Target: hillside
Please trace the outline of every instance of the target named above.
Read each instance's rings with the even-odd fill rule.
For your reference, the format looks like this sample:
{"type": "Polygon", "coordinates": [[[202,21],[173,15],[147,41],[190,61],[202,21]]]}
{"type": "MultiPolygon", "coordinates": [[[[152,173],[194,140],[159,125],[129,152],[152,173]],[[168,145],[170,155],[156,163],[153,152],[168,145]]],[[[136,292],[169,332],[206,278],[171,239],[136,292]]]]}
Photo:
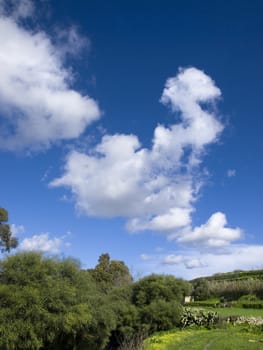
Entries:
{"type": "Polygon", "coordinates": [[[225,273],[220,273],[210,276],[197,278],[190,281],[193,287],[193,292],[192,294],[195,300],[205,300],[209,298],[218,297],[224,297],[230,300],[236,300],[246,295],[255,296],[251,299],[263,299],[263,270],[251,270],[247,271],[236,271],[225,273]]]}
{"type": "Polygon", "coordinates": [[[234,281],[241,280],[256,279],[263,280],[263,270],[249,270],[245,271],[241,270],[237,270],[235,271],[224,273],[218,273],[211,276],[202,277],[196,278],[189,282],[193,283],[201,279],[203,280],[212,281],[234,281]]]}

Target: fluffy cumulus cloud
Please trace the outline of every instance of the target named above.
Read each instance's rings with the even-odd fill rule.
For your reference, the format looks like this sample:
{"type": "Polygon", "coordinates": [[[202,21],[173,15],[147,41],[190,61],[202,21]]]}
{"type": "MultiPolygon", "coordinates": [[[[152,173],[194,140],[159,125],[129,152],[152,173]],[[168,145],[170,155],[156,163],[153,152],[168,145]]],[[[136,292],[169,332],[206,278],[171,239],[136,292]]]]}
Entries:
{"type": "Polygon", "coordinates": [[[131,231],[153,230],[163,232],[172,236],[174,233],[178,243],[195,242],[211,245],[222,245],[240,237],[240,230],[227,228],[225,214],[218,213],[214,214],[205,225],[195,229],[191,229],[191,213],[201,185],[200,177],[198,171],[206,146],[217,141],[223,126],[215,112],[213,106],[216,100],[221,94],[212,79],[202,71],[192,67],[180,70],[177,76],[167,80],[161,98],[161,102],[169,107],[175,112],[180,113],[181,121],[171,126],[158,125],[155,129],[151,148],[143,148],[137,136],[120,134],[110,135],[105,135],[97,146],[88,153],[79,152],[75,150],[68,154],[65,164],[64,174],[50,183],[52,187],[64,186],[70,188],[75,198],[77,208],[85,214],[90,216],[113,217],[123,216],[127,218],[127,228],[131,231]]]}
{"type": "Polygon", "coordinates": [[[31,1],[13,1],[7,6],[7,1],[2,0],[0,4],[0,44],[1,48],[0,61],[0,118],[1,122],[0,137],[0,148],[4,149],[13,150],[29,148],[36,149],[47,147],[58,140],[75,138],[79,137],[90,123],[99,118],[100,112],[97,102],[88,96],[84,95],[71,88],[73,76],[70,68],[65,68],[63,56],[80,48],[79,44],[84,45],[82,38],[78,41],[78,33],[74,28],[69,29],[68,42],[69,47],[59,45],[55,46],[48,35],[42,31],[34,31],[22,26],[20,18],[32,14],[33,8],[31,1]]]}
{"type": "Polygon", "coordinates": [[[210,217],[206,223],[198,227],[196,227],[190,232],[184,232],[184,235],[179,236],[176,240],[180,243],[189,243],[194,244],[199,246],[202,245],[202,246],[215,247],[215,248],[225,246],[234,241],[242,237],[242,230],[239,228],[231,228],[227,227],[227,222],[225,214],[220,212],[216,212],[210,217]]]}
{"type": "Polygon", "coordinates": [[[40,251],[44,253],[48,253],[55,254],[59,252],[64,243],[62,238],[50,238],[49,233],[42,233],[42,234],[31,236],[33,237],[25,238],[19,245],[19,249],[23,251],[40,251]]]}

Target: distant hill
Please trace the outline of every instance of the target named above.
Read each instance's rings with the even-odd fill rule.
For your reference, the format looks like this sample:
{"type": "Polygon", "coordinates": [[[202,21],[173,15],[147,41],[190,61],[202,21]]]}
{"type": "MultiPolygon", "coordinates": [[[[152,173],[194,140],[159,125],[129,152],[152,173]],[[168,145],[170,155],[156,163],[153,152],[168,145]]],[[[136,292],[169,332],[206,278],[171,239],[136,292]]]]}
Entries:
{"type": "Polygon", "coordinates": [[[206,300],[210,298],[217,297],[226,297],[230,300],[236,300],[245,295],[253,295],[262,300],[263,300],[263,270],[251,270],[247,271],[237,270],[236,271],[225,273],[218,273],[214,275],[210,276],[197,278],[190,281],[193,287],[193,297],[197,300],[206,300]]]}
{"type": "Polygon", "coordinates": [[[192,283],[201,279],[204,280],[204,279],[208,281],[234,281],[241,280],[256,279],[263,280],[263,270],[250,270],[246,271],[240,270],[235,270],[235,271],[224,273],[217,273],[211,276],[201,277],[196,278],[190,281],[192,283]]]}

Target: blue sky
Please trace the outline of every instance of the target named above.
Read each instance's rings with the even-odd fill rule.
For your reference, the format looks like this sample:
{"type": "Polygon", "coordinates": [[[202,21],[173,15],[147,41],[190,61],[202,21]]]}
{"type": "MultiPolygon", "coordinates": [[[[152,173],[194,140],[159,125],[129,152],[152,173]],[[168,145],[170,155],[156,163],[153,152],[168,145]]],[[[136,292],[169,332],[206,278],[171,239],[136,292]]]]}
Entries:
{"type": "Polygon", "coordinates": [[[108,252],[112,258],[125,261],[135,277],[155,272],[173,274],[179,277],[189,278],[237,269],[252,269],[263,268],[262,209],[263,141],[262,136],[263,26],[262,22],[263,6],[261,1],[144,1],[58,1],[0,0],[0,129],[1,189],[0,205],[9,211],[10,223],[20,243],[18,250],[40,250],[48,254],[79,258],[84,268],[94,267],[101,253],[108,252]]]}

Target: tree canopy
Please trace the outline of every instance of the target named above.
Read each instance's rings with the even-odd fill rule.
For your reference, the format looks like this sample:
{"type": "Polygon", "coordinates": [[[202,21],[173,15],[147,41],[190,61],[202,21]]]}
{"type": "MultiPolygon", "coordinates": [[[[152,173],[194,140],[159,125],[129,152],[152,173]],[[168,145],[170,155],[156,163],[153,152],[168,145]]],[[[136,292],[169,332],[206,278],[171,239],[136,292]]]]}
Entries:
{"type": "Polygon", "coordinates": [[[8,221],[8,213],[6,209],[2,208],[0,208],[0,248],[1,252],[8,252],[12,249],[17,247],[18,243],[18,241],[16,237],[12,237],[12,233],[10,227],[6,222],[8,221]]]}
{"type": "Polygon", "coordinates": [[[98,258],[98,263],[94,269],[90,269],[89,271],[92,276],[103,292],[109,292],[112,288],[117,287],[123,286],[132,283],[132,277],[128,268],[123,261],[111,260],[108,253],[104,253],[98,258]]]}
{"type": "Polygon", "coordinates": [[[179,299],[187,292],[188,283],[170,276],[153,275],[132,283],[131,273],[123,262],[116,260],[111,260],[109,254],[101,254],[96,268],[84,271],[75,259],[62,259],[47,257],[40,253],[32,252],[25,252],[8,256],[0,261],[0,349],[7,350],[63,350],[95,350],[117,349],[123,340],[131,339],[143,330],[150,332],[172,328],[178,324],[182,310],[179,299]]]}

